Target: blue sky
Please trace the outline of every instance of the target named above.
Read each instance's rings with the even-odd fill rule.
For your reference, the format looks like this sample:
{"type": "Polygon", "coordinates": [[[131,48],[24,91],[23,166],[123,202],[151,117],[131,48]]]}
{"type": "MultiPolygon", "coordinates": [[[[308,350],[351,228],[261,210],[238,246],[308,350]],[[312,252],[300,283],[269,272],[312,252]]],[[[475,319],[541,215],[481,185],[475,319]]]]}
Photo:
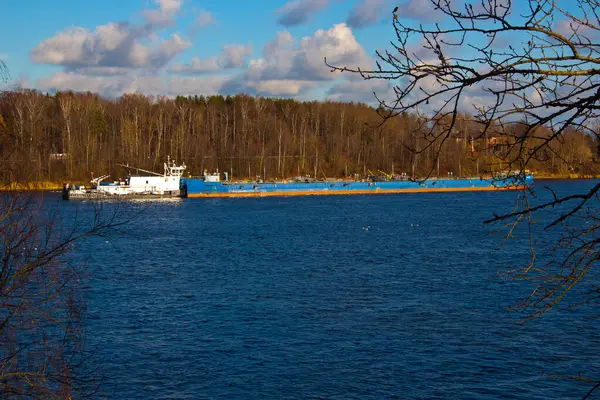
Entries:
{"type": "Polygon", "coordinates": [[[9,87],[29,87],[49,92],[60,90],[89,91],[112,97],[131,92],[168,96],[248,93],[252,95],[296,98],[302,100],[322,99],[373,102],[373,91],[390,95],[390,82],[379,80],[364,81],[358,75],[332,73],[322,60],[325,55],[332,64],[351,67],[373,68],[375,49],[391,48],[389,42],[395,38],[391,22],[393,6],[399,6],[398,18],[416,23],[437,23],[429,0],[219,0],[62,0],[54,2],[43,0],[12,1],[2,6],[0,17],[0,56],[8,66],[12,77],[9,87]]]}
{"type": "Polygon", "coordinates": [[[32,0],[4,5],[0,17],[0,55],[9,67],[12,79],[8,86],[34,87],[43,91],[66,90],[93,91],[108,96],[137,91],[152,95],[225,94],[242,92],[266,96],[294,97],[300,99],[371,100],[373,90],[387,85],[359,82],[356,78],[332,74],[322,61],[325,54],[334,62],[350,66],[372,67],[375,49],[385,47],[393,36],[391,21],[393,7],[388,0],[267,0],[257,1],[221,0],[107,0],[101,1],[62,0],[57,2],[32,0]]]}

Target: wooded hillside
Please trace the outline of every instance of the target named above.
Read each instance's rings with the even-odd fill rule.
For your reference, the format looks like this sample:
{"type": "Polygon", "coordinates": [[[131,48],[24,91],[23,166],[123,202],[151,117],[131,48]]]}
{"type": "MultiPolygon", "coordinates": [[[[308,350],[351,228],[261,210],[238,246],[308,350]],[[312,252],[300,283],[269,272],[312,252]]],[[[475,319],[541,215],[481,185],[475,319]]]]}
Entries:
{"type": "MultiPolygon", "coordinates": [[[[378,174],[377,170],[395,174],[447,176],[450,171],[455,177],[482,174],[503,169],[503,147],[508,145],[506,138],[487,133],[485,137],[479,135],[480,129],[465,121],[459,121],[455,136],[436,162],[433,146],[419,155],[409,151],[419,136],[414,134],[423,122],[415,115],[405,114],[389,120],[382,127],[376,110],[368,105],[331,102],[302,102],[286,99],[255,98],[245,95],[178,98],[155,98],[138,94],[125,95],[117,99],[107,99],[91,93],[60,93],[49,95],[31,90],[0,93],[0,130],[3,157],[9,157],[12,168],[4,172],[4,180],[30,180],[43,181],[88,180],[92,172],[97,176],[109,172],[114,179],[127,173],[118,163],[123,163],[160,172],[168,154],[178,162],[185,162],[191,175],[200,175],[204,169],[230,172],[235,179],[263,177],[268,179],[310,175],[319,178],[338,178],[355,175],[378,174]]],[[[559,174],[596,174],[599,170],[595,162],[597,142],[590,136],[574,130],[566,133],[545,159],[532,162],[535,172],[559,174]]]]}

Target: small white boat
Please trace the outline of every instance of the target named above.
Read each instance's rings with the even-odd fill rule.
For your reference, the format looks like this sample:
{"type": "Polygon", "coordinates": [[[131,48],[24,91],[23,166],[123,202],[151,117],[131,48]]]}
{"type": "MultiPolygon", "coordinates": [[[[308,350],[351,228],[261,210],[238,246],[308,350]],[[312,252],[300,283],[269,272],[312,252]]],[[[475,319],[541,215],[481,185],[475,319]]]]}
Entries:
{"type": "Polygon", "coordinates": [[[108,199],[167,197],[179,197],[181,194],[180,190],[181,178],[186,167],[185,164],[178,166],[168,156],[166,164],[164,162],[164,173],[162,174],[126,165],[118,164],[126,168],[133,169],[150,175],[131,175],[123,180],[111,182],[105,182],[109,175],[98,177],[91,180],[92,187],[79,186],[67,184],[63,186],[63,199],[67,200],[72,199],[108,199]]]}

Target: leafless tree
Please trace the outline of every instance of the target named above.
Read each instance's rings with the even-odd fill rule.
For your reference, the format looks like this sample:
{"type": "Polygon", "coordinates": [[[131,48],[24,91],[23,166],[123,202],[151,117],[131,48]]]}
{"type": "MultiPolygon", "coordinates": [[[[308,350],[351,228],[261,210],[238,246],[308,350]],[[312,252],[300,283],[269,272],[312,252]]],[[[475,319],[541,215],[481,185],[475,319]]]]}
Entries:
{"type": "MultiPolygon", "coordinates": [[[[431,8],[443,19],[432,25],[404,24],[398,14],[392,14],[396,37],[392,50],[378,53],[377,68],[372,70],[353,69],[345,66],[330,66],[335,70],[360,74],[365,79],[386,79],[395,82],[393,101],[380,100],[379,112],[386,122],[416,110],[427,116],[413,132],[420,139],[404,144],[417,154],[433,147],[439,157],[444,146],[460,131],[459,126],[466,121],[478,127],[477,136],[502,135],[508,148],[498,155],[504,162],[504,167],[523,171],[534,160],[545,160],[551,155],[561,157],[553,144],[563,144],[569,130],[582,131],[597,139],[598,135],[595,124],[600,106],[600,48],[594,40],[600,35],[600,19],[597,1],[579,0],[567,9],[561,8],[553,0],[529,0],[518,8],[509,0],[484,0],[476,5],[466,4],[461,7],[456,1],[430,0],[431,8]]],[[[583,277],[596,260],[595,225],[574,235],[585,242],[572,241],[573,251],[564,261],[558,274],[550,274],[540,282],[537,275],[535,292],[521,307],[536,317],[551,308],[583,277]]],[[[548,228],[567,222],[587,210],[589,219],[594,215],[588,211],[600,188],[599,184],[587,193],[563,198],[555,197],[552,201],[533,208],[524,203],[522,209],[510,214],[497,216],[488,222],[522,219],[532,212],[566,203],[577,204],[549,223],[548,228]]],[[[529,266],[524,270],[515,271],[516,275],[526,277],[538,270],[529,266]]]]}
{"type": "Polygon", "coordinates": [[[0,82],[5,82],[7,81],[9,77],[9,73],[8,69],[6,65],[2,59],[0,59],[0,82]]]}
{"type": "MultiPolygon", "coordinates": [[[[107,235],[116,230],[129,220],[120,217],[119,207],[112,207],[112,211],[94,207],[76,216],[62,217],[59,207],[45,201],[43,196],[38,193],[3,189],[0,193],[0,397],[4,399],[34,398],[39,399],[66,399],[83,397],[91,386],[82,384],[93,377],[87,374],[82,377],[84,334],[82,319],[85,308],[84,293],[81,286],[84,279],[82,265],[73,261],[73,249],[86,238],[107,235]]],[[[0,129],[0,182],[15,182],[15,175],[9,166],[16,154],[17,136],[4,129],[0,129]]]]}
{"type": "MultiPolygon", "coordinates": [[[[478,2],[460,2],[449,0],[429,0],[430,16],[438,22],[421,24],[403,17],[397,8],[390,14],[396,37],[387,51],[377,51],[376,67],[370,70],[328,64],[333,70],[359,74],[365,79],[388,79],[393,87],[390,100],[383,94],[376,95],[383,125],[414,111],[424,116],[420,126],[412,131],[417,140],[405,141],[404,145],[417,155],[433,148],[438,158],[458,134],[462,134],[465,120],[471,127],[471,140],[486,140],[491,136],[501,137],[504,149],[494,155],[506,168],[524,171],[534,163],[565,158],[561,148],[565,146],[570,131],[579,132],[598,144],[597,120],[600,107],[600,4],[597,0],[578,0],[560,3],[554,0],[530,0],[519,2],[508,0],[482,0],[478,2]]],[[[507,273],[510,278],[532,283],[533,291],[512,308],[524,313],[525,319],[538,317],[556,306],[593,305],[599,299],[600,285],[594,283],[600,253],[599,184],[587,192],[562,197],[554,193],[550,201],[530,203],[532,193],[525,192],[514,212],[495,216],[486,222],[505,223],[510,238],[520,222],[532,222],[536,213],[554,210],[544,229],[562,228],[562,235],[555,248],[553,262],[537,262],[534,251],[530,262],[507,273]]],[[[571,161],[570,168],[575,169],[579,166],[571,161]]],[[[592,311],[594,319],[600,314],[592,311]]]]}
{"type": "Polygon", "coordinates": [[[600,83],[597,79],[600,65],[600,53],[594,40],[599,33],[597,1],[578,0],[568,11],[559,7],[554,0],[527,0],[525,10],[517,9],[510,0],[485,0],[476,6],[465,4],[462,9],[456,1],[430,0],[431,7],[442,19],[438,24],[415,26],[401,23],[398,14],[393,14],[393,24],[397,38],[393,50],[378,53],[378,69],[369,71],[333,66],[337,70],[359,73],[366,79],[388,79],[399,83],[394,87],[395,97],[393,101],[380,100],[380,113],[387,118],[417,110],[431,111],[427,120],[424,147],[413,149],[419,152],[432,145],[439,147],[452,136],[460,120],[473,121],[481,127],[480,135],[500,130],[518,150],[505,157],[515,166],[526,165],[531,158],[546,157],[549,142],[559,139],[566,129],[573,126],[596,135],[591,123],[597,116],[600,83]],[[551,135],[539,135],[539,129],[550,127],[551,135]],[[518,134],[506,129],[516,124],[521,127],[518,134]],[[459,114],[464,108],[475,114],[471,116],[459,114]]]}
{"type": "Polygon", "coordinates": [[[84,332],[82,321],[85,310],[84,292],[81,287],[86,278],[82,265],[73,262],[73,249],[86,237],[106,235],[119,226],[114,212],[98,209],[66,222],[56,208],[44,201],[43,197],[22,192],[9,192],[0,194],[0,394],[2,398],[58,398],[81,398],[90,385],[82,385],[95,377],[81,376],[78,372],[83,369],[84,332]]]}

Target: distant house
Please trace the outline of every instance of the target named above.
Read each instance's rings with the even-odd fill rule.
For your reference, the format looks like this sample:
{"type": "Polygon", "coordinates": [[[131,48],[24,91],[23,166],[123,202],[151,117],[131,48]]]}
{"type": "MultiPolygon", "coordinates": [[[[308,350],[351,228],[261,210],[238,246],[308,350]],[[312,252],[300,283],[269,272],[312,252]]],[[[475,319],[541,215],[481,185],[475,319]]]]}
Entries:
{"type": "Polygon", "coordinates": [[[507,149],[509,145],[508,136],[491,133],[487,135],[481,135],[475,136],[467,135],[462,132],[456,131],[454,138],[457,143],[462,143],[467,142],[466,147],[471,154],[472,155],[476,155],[482,152],[485,154],[491,154],[500,152],[507,149]]]}
{"type": "Polygon", "coordinates": [[[69,157],[67,153],[52,153],[49,155],[49,159],[52,160],[64,160],[69,157]]]}
{"type": "Polygon", "coordinates": [[[503,135],[492,135],[487,138],[487,153],[493,152],[494,153],[502,151],[508,148],[509,144],[507,136],[503,135]]]}
{"type": "Polygon", "coordinates": [[[478,150],[478,140],[475,138],[471,136],[466,135],[463,133],[457,130],[454,137],[456,142],[459,143],[464,143],[466,140],[466,147],[471,154],[475,154],[478,150]]]}

